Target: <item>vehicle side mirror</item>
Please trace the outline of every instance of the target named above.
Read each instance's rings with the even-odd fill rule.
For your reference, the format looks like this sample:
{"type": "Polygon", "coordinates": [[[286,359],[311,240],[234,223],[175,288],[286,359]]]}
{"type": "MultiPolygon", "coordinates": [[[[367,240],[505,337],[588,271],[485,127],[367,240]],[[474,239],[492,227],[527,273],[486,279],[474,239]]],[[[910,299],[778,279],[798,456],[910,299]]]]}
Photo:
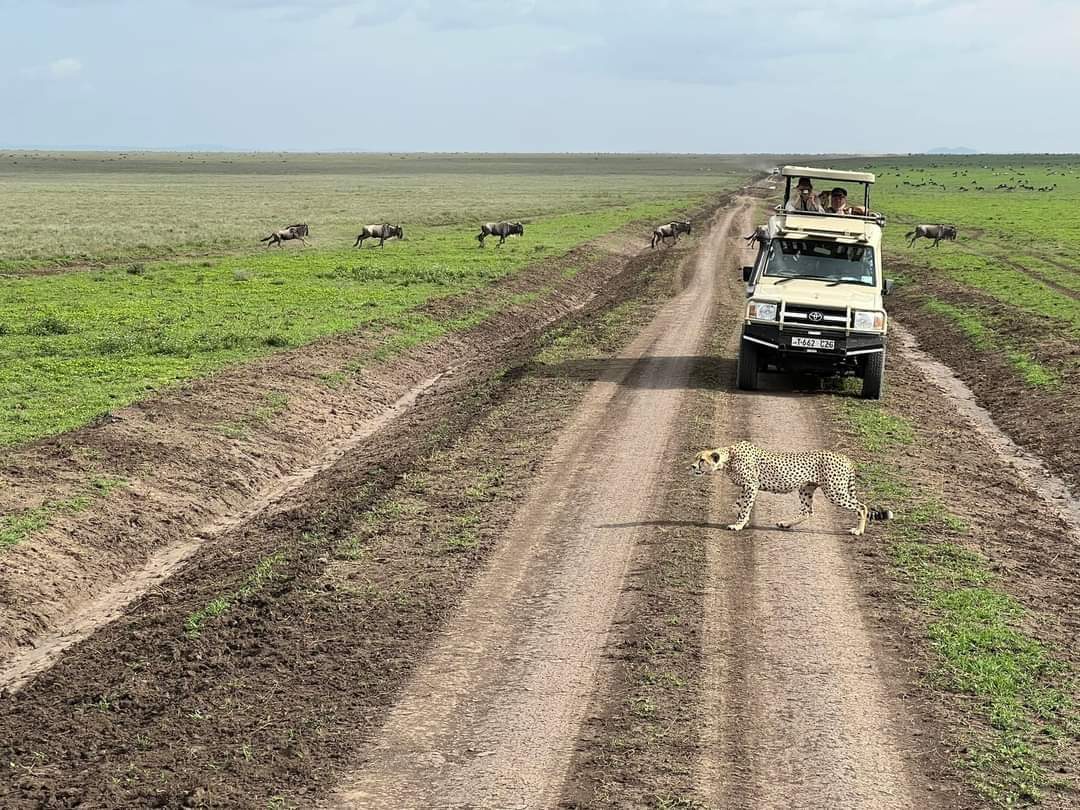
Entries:
{"type": "Polygon", "coordinates": [[[742,278],[744,282],[749,282],[751,278],[754,269],[753,266],[742,266],[742,278]]]}
{"type": "Polygon", "coordinates": [[[882,292],[884,296],[890,294],[893,288],[894,284],[893,280],[886,278],[883,283],[883,287],[882,292]]]}

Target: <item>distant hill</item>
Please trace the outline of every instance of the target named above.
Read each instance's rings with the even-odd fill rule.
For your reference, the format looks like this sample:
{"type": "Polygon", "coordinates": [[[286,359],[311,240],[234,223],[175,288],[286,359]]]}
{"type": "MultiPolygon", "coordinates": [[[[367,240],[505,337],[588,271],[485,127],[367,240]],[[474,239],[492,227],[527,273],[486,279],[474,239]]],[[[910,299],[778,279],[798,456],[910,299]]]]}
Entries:
{"type": "Polygon", "coordinates": [[[937,147],[927,150],[926,154],[945,155],[969,155],[978,154],[977,150],[967,147],[937,147]]]}

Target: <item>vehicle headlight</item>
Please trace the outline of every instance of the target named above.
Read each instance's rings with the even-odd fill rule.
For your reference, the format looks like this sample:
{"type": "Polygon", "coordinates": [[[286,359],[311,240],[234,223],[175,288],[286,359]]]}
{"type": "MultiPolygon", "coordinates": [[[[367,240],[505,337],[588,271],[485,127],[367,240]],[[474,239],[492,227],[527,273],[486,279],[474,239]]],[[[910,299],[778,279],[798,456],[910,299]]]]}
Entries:
{"type": "Polygon", "coordinates": [[[885,318],[884,313],[877,311],[868,311],[856,310],[854,313],[853,328],[857,330],[874,330],[879,331],[883,329],[885,318]]]}
{"type": "Polygon", "coordinates": [[[748,317],[752,319],[765,320],[775,320],[777,316],[777,303],[766,302],[750,301],[748,307],[748,317]]]}

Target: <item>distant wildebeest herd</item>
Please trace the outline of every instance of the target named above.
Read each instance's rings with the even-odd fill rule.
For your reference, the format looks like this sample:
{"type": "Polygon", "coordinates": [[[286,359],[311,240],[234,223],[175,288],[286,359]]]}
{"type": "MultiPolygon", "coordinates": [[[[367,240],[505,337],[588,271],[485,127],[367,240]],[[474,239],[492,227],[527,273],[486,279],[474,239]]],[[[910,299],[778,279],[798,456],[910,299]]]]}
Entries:
{"type": "MultiPolygon", "coordinates": [[[[396,238],[400,240],[405,239],[403,226],[388,223],[364,225],[354,241],[353,248],[360,247],[366,239],[378,239],[378,247],[383,247],[386,240],[396,238]]],[[[499,221],[482,223],[480,233],[476,235],[480,248],[484,248],[486,237],[499,237],[497,246],[502,245],[510,235],[524,236],[524,225],[520,222],[499,221]]],[[[308,224],[302,223],[287,226],[272,233],[259,241],[264,242],[268,248],[275,244],[282,248],[284,242],[298,239],[305,245],[309,244],[306,239],[310,234],[308,224]]],[[[687,221],[674,221],[659,226],[654,229],[650,245],[654,248],[659,244],[665,244],[668,237],[678,242],[678,234],[691,234],[691,223],[687,221]]]]}

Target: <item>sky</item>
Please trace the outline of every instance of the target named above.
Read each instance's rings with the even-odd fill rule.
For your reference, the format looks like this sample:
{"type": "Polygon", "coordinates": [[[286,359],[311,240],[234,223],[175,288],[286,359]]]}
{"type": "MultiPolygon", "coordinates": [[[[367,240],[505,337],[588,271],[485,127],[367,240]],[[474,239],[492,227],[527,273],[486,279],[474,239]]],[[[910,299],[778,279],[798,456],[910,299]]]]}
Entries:
{"type": "Polygon", "coordinates": [[[919,152],[938,147],[967,147],[986,152],[1080,152],[1080,3],[1073,0],[891,0],[673,1],[665,0],[273,0],[0,0],[4,45],[0,52],[0,147],[209,148],[256,150],[783,153],[919,152]]]}

